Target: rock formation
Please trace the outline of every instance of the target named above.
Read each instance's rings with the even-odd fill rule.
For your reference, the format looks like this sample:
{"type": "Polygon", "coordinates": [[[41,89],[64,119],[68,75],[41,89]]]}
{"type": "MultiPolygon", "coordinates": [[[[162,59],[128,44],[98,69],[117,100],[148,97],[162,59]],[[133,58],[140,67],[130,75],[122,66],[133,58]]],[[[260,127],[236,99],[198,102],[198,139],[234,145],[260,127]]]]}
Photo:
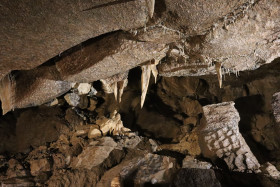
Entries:
{"type": "Polygon", "coordinates": [[[0,186],[96,186],[100,187],[147,186],[280,186],[280,181],[280,53],[280,0],[200,0],[192,1],[170,0],[143,0],[63,1],[33,0],[27,1],[1,0],[0,5],[0,103],[2,112],[0,118],[0,186]]]}
{"type": "Polygon", "coordinates": [[[245,171],[251,171],[258,172],[260,165],[243,138],[239,131],[238,122],[241,120],[237,111],[234,107],[234,102],[227,102],[218,104],[204,106],[203,109],[206,120],[206,125],[201,132],[207,147],[209,151],[213,152],[220,158],[224,159],[228,166],[230,170],[245,171]]]}

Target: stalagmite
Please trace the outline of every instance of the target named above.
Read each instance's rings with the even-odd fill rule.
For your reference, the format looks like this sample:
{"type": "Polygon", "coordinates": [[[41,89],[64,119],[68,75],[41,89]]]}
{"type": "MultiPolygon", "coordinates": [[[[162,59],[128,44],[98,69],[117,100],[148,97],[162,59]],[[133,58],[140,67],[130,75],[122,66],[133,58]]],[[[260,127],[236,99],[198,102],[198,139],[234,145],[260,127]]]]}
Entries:
{"type": "Polygon", "coordinates": [[[121,102],[121,98],[123,94],[124,89],[127,85],[128,83],[128,79],[124,79],[126,80],[120,81],[118,83],[118,102],[120,103],[121,102]]]}
{"type": "Polygon", "coordinates": [[[114,93],[115,99],[117,102],[118,96],[118,82],[114,82],[113,85],[114,89],[114,93]]]}
{"type": "Polygon", "coordinates": [[[219,84],[220,89],[222,86],[222,76],[221,63],[220,62],[216,62],[215,64],[215,68],[217,73],[219,84]]]}
{"type": "Polygon", "coordinates": [[[120,176],[117,176],[116,178],[115,176],[111,182],[111,187],[121,187],[122,185],[121,184],[121,180],[120,176]]]}
{"type": "Polygon", "coordinates": [[[148,65],[144,65],[141,67],[142,71],[141,80],[142,93],[141,98],[141,108],[142,108],[146,97],[147,91],[149,84],[150,77],[151,73],[151,66],[150,64],[148,65]]]}

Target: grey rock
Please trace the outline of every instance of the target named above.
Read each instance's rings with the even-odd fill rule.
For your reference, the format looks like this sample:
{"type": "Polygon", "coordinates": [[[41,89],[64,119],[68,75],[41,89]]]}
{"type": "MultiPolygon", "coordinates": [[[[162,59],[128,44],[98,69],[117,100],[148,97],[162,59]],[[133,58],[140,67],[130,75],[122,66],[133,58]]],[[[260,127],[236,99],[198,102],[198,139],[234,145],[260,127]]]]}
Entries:
{"type": "Polygon", "coordinates": [[[249,147],[246,143],[244,139],[239,131],[238,123],[240,120],[239,114],[235,108],[233,102],[218,103],[220,104],[207,105],[203,107],[204,117],[205,115],[205,121],[201,131],[202,132],[201,136],[204,141],[205,145],[202,150],[206,155],[210,156],[209,151],[217,155],[217,157],[224,159],[230,170],[237,171],[243,171],[248,170],[252,172],[259,172],[260,165],[258,161],[251,151],[249,147]]]}

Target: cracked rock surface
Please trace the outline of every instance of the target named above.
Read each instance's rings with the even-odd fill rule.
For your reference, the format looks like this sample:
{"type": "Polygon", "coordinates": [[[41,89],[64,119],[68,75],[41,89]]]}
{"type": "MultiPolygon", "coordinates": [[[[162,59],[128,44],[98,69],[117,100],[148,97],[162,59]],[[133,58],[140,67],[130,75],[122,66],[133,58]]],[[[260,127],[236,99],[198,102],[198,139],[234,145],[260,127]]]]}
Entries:
{"type": "Polygon", "coordinates": [[[234,102],[226,102],[224,103],[204,106],[203,109],[206,120],[206,125],[202,131],[202,135],[209,151],[213,152],[220,158],[224,159],[228,166],[232,170],[241,171],[250,170],[248,171],[258,172],[260,165],[243,138],[239,131],[238,124],[240,118],[237,111],[234,107],[234,102]]]}

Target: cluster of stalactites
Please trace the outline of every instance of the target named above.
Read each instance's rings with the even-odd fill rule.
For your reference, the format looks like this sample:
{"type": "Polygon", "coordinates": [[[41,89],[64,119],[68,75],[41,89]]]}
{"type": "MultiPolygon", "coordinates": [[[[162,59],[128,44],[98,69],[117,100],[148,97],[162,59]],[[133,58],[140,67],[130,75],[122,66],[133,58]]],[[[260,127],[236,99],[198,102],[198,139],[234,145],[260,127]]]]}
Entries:
{"type": "MultiPolygon", "coordinates": [[[[128,72],[124,72],[126,73],[121,73],[113,76],[106,79],[101,79],[102,84],[103,88],[106,93],[114,93],[114,94],[116,101],[121,102],[121,98],[123,94],[124,88],[127,86],[128,82],[128,72]]],[[[158,74],[157,65],[158,65],[160,60],[156,59],[153,59],[153,60],[145,64],[141,65],[142,72],[141,79],[141,89],[142,93],[141,98],[141,108],[143,107],[145,100],[149,84],[150,77],[152,72],[156,82],[158,74]]]]}

